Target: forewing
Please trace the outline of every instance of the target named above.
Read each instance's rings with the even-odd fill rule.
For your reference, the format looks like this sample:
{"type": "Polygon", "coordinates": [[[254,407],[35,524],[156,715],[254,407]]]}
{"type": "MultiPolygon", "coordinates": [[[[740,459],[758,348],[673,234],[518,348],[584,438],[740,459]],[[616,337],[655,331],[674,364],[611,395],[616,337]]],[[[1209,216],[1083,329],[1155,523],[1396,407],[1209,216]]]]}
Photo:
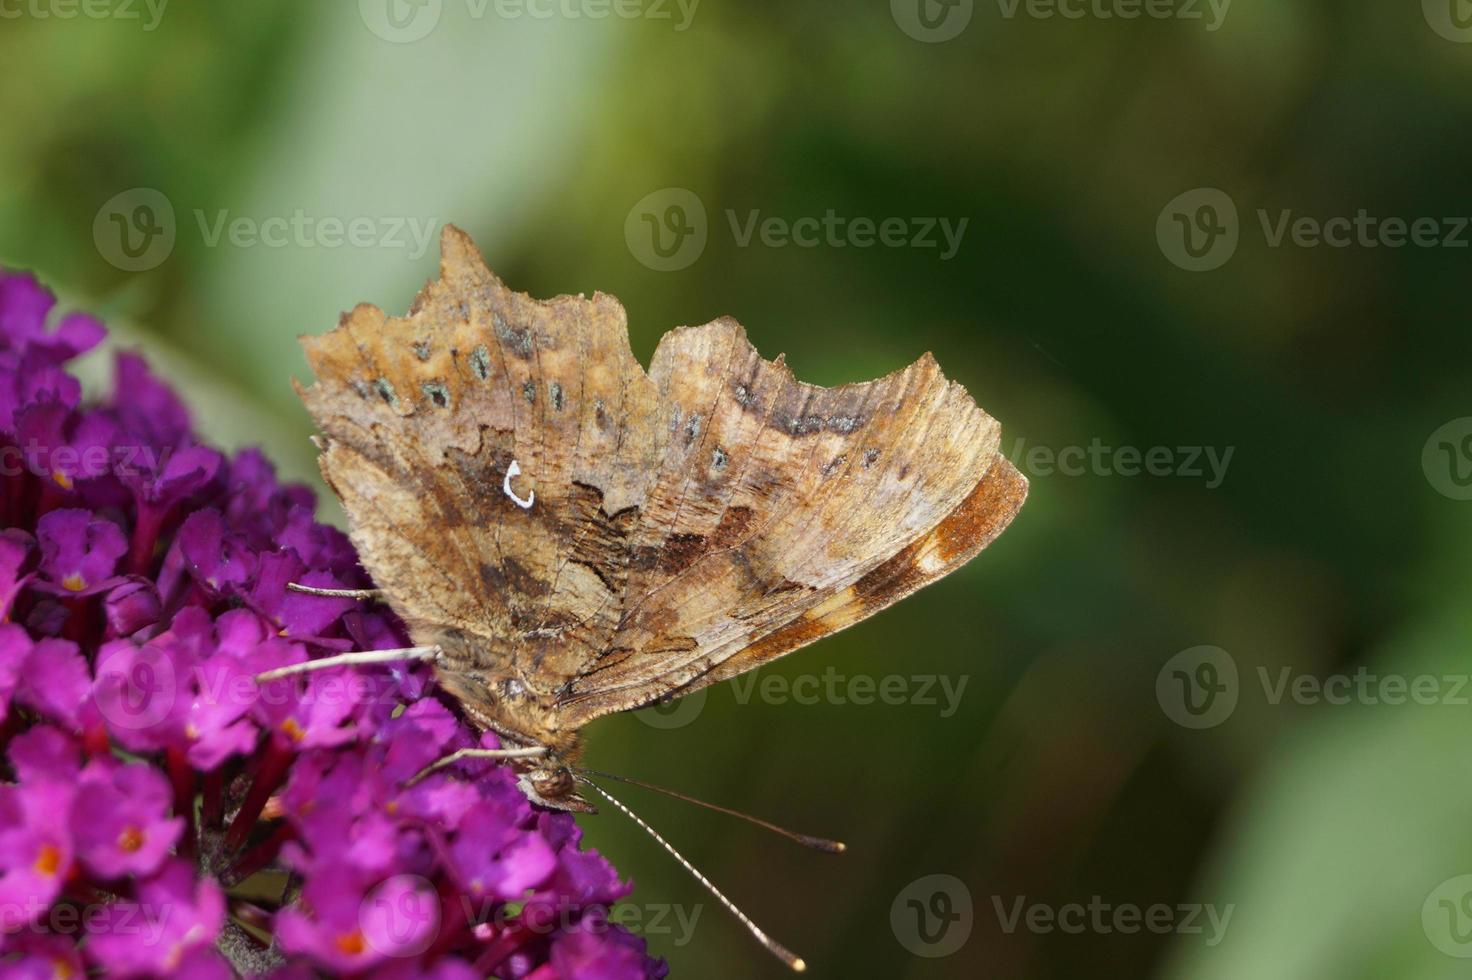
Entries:
{"type": "Polygon", "coordinates": [[[542,303],[509,290],[486,269],[468,236],[450,227],[442,237],[442,272],[401,319],[361,305],[328,335],[304,340],[317,381],[301,394],[325,436],[321,470],[343,499],[362,562],[416,634],[455,630],[477,637],[521,678],[560,728],[575,729],[592,718],[726,679],[867,616],[966,561],[1007,524],[1025,496],[1026,482],[998,453],[999,427],[928,357],[881,380],[829,389],[799,383],[781,361],[765,362],[729,318],[667,334],[646,374],[630,353],[624,311],[611,296],[564,297],[542,303]]]}
{"type": "Polygon", "coordinates": [[[549,695],[592,659],[616,624],[627,548],[624,540],[660,449],[640,437],[659,428],[646,416],[657,405],[653,386],[630,351],[623,309],[610,297],[564,297],[541,303],[508,289],[486,269],[470,239],[457,229],[447,228],[442,238],[441,278],[425,288],[406,317],[388,317],[375,307],[359,306],[327,335],[302,339],[317,380],[301,394],[325,438],[319,462],[325,477],[342,498],[362,563],[416,633],[453,629],[481,638],[540,694],[549,695]]]}

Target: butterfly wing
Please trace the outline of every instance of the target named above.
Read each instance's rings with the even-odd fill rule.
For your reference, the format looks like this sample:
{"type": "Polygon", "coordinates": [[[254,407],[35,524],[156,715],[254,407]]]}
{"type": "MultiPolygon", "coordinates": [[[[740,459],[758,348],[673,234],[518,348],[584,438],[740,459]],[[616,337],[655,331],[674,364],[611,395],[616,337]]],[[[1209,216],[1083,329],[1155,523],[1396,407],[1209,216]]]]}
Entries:
{"type": "Polygon", "coordinates": [[[630,352],[624,311],[612,297],[561,297],[544,303],[510,291],[487,270],[467,235],[449,227],[442,236],[442,272],[401,319],[361,305],[328,334],[303,340],[317,380],[301,395],[325,437],[320,467],[344,503],[362,562],[418,637],[469,636],[480,660],[530,693],[551,726],[573,730],[592,719],[733,676],[871,614],[964,562],[1005,526],[1025,496],[1026,482],[998,453],[999,427],[927,357],[882,380],[827,389],[799,383],[781,361],[765,362],[729,318],[666,335],[646,375],[630,352]]]}
{"type": "Polygon", "coordinates": [[[781,362],[763,362],[734,320],[667,334],[649,370],[673,432],[635,527],[625,603],[608,647],[572,683],[559,700],[570,724],[692,691],[751,669],[874,613],[968,561],[1006,526],[1026,496],[1026,480],[999,454],[1000,428],[960,386],[946,381],[931,357],[877,381],[826,389],[798,382],[781,362]]]}
{"type": "Polygon", "coordinates": [[[545,694],[563,684],[602,644],[595,638],[612,631],[620,604],[625,540],[661,448],[645,440],[657,402],[651,383],[630,351],[623,309],[611,297],[565,297],[542,303],[508,289],[487,270],[467,235],[451,227],[442,236],[441,278],[425,287],[407,316],[398,319],[364,304],[345,315],[335,331],[301,339],[317,381],[299,392],[324,436],[318,464],[345,506],[362,563],[418,637],[451,630],[494,644],[497,657],[522,666],[523,679],[545,694]]]}

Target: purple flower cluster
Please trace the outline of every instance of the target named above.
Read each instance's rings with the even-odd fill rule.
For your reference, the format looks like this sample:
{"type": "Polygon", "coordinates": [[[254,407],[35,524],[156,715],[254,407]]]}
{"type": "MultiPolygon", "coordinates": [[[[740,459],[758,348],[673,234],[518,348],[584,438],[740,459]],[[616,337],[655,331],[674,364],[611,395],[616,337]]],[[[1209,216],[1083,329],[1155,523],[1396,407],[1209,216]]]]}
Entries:
{"type": "Polygon", "coordinates": [[[66,363],[104,339],[102,324],[82,314],[52,317],[53,297],[29,276],[0,273],[0,664],[0,976],[321,976],[626,980],[666,974],[637,938],[609,920],[609,908],[631,889],[601,855],[583,848],[571,815],[535,809],[518,791],[510,769],[481,760],[412,780],[429,763],[478,739],[451,707],[437,700],[424,667],[334,668],[258,684],[258,673],[336,651],[406,646],[401,625],[382,608],[288,591],[288,582],[343,589],[368,586],[345,535],[315,521],[311,491],[279,483],[268,461],[255,450],[228,457],[196,441],[183,403],[135,355],[119,355],[115,391],[102,403],[88,406],[66,363]]]}

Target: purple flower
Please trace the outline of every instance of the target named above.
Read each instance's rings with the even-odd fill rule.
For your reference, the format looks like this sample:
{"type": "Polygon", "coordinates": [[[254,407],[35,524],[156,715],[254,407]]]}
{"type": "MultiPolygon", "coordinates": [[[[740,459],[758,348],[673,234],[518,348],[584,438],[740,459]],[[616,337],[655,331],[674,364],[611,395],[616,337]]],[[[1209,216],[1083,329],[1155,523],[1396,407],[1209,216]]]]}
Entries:
{"type": "Polygon", "coordinates": [[[68,937],[28,931],[17,934],[4,949],[7,954],[5,976],[11,980],[58,980],[62,978],[83,977],[85,969],[74,942],[68,937]]]}
{"type": "Polygon", "coordinates": [[[587,916],[575,926],[557,936],[552,943],[550,962],[530,975],[538,980],[571,977],[581,980],[639,980],[652,974],[662,976],[663,970],[644,954],[644,943],[606,922],[602,914],[587,916]]]}
{"type": "Polygon", "coordinates": [[[150,580],[137,576],[127,578],[107,592],[104,602],[104,610],[107,621],[109,638],[131,636],[157,623],[162,613],[161,597],[156,585],[150,580]]]}
{"type": "Polygon", "coordinates": [[[517,814],[518,807],[493,799],[465,813],[451,851],[455,871],[467,892],[477,898],[488,896],[504,901],[521,899],[527,891],[543,883],[557,869],[557,859],[551,847],[542,836],[533,831],[521,829],[518,824],[531,817],[530,807],[525,805],[523,813],[517,814]]]}
{"type": "Polygon", "coordinates": [[[37,535],[41,550],[41,572],[45,578],[66,592],[91,594],[109,585],[118,561],[127,552],[128,542],[118,525],[108,520],[96,518],[90,511],[79,509],[67,509],[49,512],[38,522],[37,535]]]}
{"type": "Polygon", "coordinates": [[[167,778],[152,768],[142,764],[114,765],[102,759],[87,766],[76,794],[72,814],[72,835],[80,862],[100,879],[117,879],[129,874],[147,876],[156,871],[171,852],[183,832],[183,818],[169,816],[173,800],[167,778]]]}
{"type": "Polygon", "coordinates": [[[22,574],[22,570],[28,559],[33,542],[29,535],[15,527],[0,533],[0,622],[8,622],[13,604],[21,589],[28,583],[30,576],[22,574]]]}
{"type": "Polygon", "coordinates": [[[38,919],[59,895],[72,869],[73,847],[64,820],[57,819],[68,812],[74,791],[66,781],[42,777],[23,784],[0,785],[0,933],[14,931],[38,919]]]}
{"type": "MultiPolygon", "coordinates": [[[[46,638],[35,642],[14,626],[0,626],[0,650],[8,650],[18,664],[18,677],[14,692],[14,702],[34,709],[43,716],[63,723],[74,730],[80,726],[80,712],[91,686],[91,677],[87,663],[75,643],[68,640],[46,638]]],[[[8,655],[0,651],[0,659],[8,655]]]]}
{"type": "Polygon", "coordinates": [[[279,980],[349,972],[374,980],[663,976],[663,964],[645,956],[643,941],[607,921],[607,907],[629,890],[605,858],[583,847],[571,816],[536,810],[517,790],[511,769],[481,760],[414,780],[435,759],[469,745],[496,746],[436,696],[429,670],[412,664],[321,671],[259,684],[260,672],[338,651],[406,645],[403,626],[380,606],[290,592],[288,583],[355,588],[370,586],[345,535],[316,521],[309,489],[281,484],[265,455],[252,449],[228,458],[197,440],[185,404],[133,354],[119,357],[113,395],[86,405],[66,362],[102,341],[101,324],[80,314],[53,319],[54,299],[29,276],[0,273],[0,453],[10,465],[0,472],[0,774],[0,870],[0,972],[7,976],[97,975],[218,980],[263,969],[279,980]],[[78,928],[58,928],[66,914],[81,914],[78,928]],[[263,934],[273,942],[242,955],[263,934]]]}
{"type": "Polygon", "coordinates": [[[305,954],[320,964],[342,973],[355,973],[412,950],[419,951],[433,936],[439,920],[436,895],[428,888],[416,887],[423,879],[404,877],[389,880],[377,889],[366,888],[351,866],[324,868],[312,875],[303,892],[303,902],[278,916],[277,933],[285,951],[305,954]]]}
{"type": "Polygon", "coordinates": [[[216,972],[211,964],[220,962],[211,948],[224,920],[225,902],[218,886],[208,878],[197,880],[188,864],[175,860],[139,887],[137,900],[112,903],[108,915],[100,917],[87,936],[86,952],[90,959],[115,977],[174,975],[184,967],[197,976],[199,971],[216,972]]]}

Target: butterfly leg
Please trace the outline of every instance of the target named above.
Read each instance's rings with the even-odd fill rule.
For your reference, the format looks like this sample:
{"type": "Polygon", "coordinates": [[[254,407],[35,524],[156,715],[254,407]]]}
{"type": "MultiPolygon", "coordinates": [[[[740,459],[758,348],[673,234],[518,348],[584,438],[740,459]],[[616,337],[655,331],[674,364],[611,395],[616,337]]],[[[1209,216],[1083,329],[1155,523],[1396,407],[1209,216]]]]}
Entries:
{"type": "Polygon", "coordinates": [[[313,587],[295,583],[288,583],[287,589],[299,593],[321,597],[336,598],[346,598],[370,601],[381,599],[384,593],[379,589],[330,589],[313,587]]]}
{"type": "Polygon", "coordinates": [[[491,749],[469,748],[461,749],[430,764],[410,779],[406,785],[412,786],[436,771],[466,759],[495,759],[502,760],[535,758],[543,756],[549,751],[543,746],[531,746],[503,749],[491,749]]]}
{"type": "Polygon", "coordinates": [[[436,646],[353,652],[315,659],[266,671],[254,677],[260,683],[296,674],[342,666],[411,661],[433,661],[441,655],[441,648],[436,646]]]}

